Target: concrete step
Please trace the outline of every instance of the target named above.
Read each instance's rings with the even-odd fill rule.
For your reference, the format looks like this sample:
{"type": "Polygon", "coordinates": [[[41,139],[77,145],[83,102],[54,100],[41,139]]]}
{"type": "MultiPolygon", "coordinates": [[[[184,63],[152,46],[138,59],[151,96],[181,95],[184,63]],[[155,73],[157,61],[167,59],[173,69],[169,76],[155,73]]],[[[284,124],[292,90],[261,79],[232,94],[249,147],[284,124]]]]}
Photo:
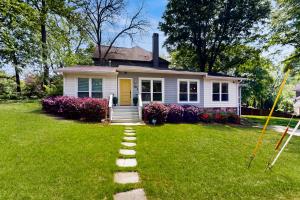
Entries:
{"type": "Polygon", "coordinates": [[[112,117],[137,117],[140,115],[137,113],[114,113],[113,112],[112,117]]]}
{"type": "Polygon", "coordinates": [[[140,122],[140,120],[138,119],[112,119],[112,121],[110,122],[115,123],[133,123],[140,122]]]}
{"type": "Polygon", "coordinates": [[[134,117],[130,117],[126,116],[128,117],[124,116],[114,116],[112,117],[113,121],[115,119],[128,119],[133,120],[137,120],[140,118],[138,116],[134,117]]]}

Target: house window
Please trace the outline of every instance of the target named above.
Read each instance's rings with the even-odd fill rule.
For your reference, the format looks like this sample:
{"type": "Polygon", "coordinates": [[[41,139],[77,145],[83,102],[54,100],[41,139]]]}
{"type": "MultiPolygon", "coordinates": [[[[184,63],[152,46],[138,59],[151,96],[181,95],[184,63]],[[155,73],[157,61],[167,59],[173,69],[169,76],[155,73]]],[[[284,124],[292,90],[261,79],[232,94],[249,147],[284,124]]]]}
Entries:
{"type": "Polygon", "coordinates": [[[219,101],[220,99],[220,83],[213,83],[213,94],[212,95],[213,101],[219,101]]]}
{"type": "Polygon", "coordinates": [[[159,79],[155,78],[157,79],[141,79],[140,82],[141,88],[140,90],[142,98],[142,101],[147,102],[156,101],[163,102],[163,79],[159,79]]]}
{"type": "Polygon", "coordinates": [[[89,97],[89,79],[87,78],[78,78],[78,97],[82,98],[87,97],[89,97]]]}
{"type": "Polygon", "coordinates": [[[162,101],[162,81],[160,80],[153,80],[153,101],[162,101]]]}
{"type": "Polygon", "coordinates": [[[229,97],[228,92],[228,83],[222,83],[222,93],[221,100],[224,101],[228,101],[228,95],[229,97]]]}
{"type": "Polygon", "coordinates": [[[82,98],[87,97],[97,98],[101,98],[103,97],[102,84],[102,79],[96,79],[82,78],[78,78],[78,97],[82,98]]]}
{"type": "Polygon", "coordinates": [[[149,80],[142,80],[142,101],[151,101],[151,81],[149,80]]]}
{"type": "Polygon", "coordinates": [[[102,79],[92,79],[92,98],[101,98],[103,97],[102,90],[102,79]]]}
{"type": "Polygon", "coordinates": [[[179,102],[198,102],[199,86],[199,81],[197,80],[179,80],[179,92],[178,99],[179,97],[179,102]]]}
{"type": "Polygon", "coordinates": [[[213,82],[212,100],[215,101],[228,101],[229,97],[228,87],[228,83],[219,83],[215,82],[214,84],[213,82]]]}

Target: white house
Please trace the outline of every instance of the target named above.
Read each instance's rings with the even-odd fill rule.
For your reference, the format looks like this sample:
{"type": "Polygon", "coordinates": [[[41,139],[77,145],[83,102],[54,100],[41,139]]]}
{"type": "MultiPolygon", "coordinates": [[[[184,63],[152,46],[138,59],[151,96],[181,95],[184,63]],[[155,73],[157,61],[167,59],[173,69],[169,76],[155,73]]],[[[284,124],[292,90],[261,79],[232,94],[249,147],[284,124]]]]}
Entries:
{"type": "MultiPolygon", "coordinates": [[[[110,99],[110,103],[112,112],[111,116],[113,121],[121,121],[123,122],[137,120],[141,118],[141,107],[151,102],[160,102],[168,104],[194,105],[209,110],[220,110],[234,112],[240,115],[240,101],[241,97],[240,84],[243,78],[228,76],[220,74],[213,74],[202,72],[187,71],[170,69],[168,67],[168,61],[158,57],[158,35],[154,34],[153,39],[153,53],[147,51],[139,47],[129,48],[119,48],[115,47],[109,58],[107,64],[110,66],[77,66],[64,68],[57,70],[64,75],[64,96],[104,98],[110,99]],[[118,106],[112,108],[112,97],[118,97],[118,106]],[[138,99],[139,105],[134,107],[134,98],[138,99]]],[[[97,53],[95,53],[93,58],[97,65],[97,53]]]]}

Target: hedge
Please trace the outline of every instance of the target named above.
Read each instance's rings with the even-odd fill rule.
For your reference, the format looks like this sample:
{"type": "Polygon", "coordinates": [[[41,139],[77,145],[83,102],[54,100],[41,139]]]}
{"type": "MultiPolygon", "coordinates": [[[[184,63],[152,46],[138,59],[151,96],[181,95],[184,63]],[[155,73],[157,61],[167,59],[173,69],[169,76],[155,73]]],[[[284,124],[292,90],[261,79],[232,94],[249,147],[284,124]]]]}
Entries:
{"type": "Polygon", "coordinates": [[[84,98],[79,98],[63,96],[59,96],[57,97],[51,97],[43,99],[41,103],[42,103],[42,107],[45,112],[63,117],[65,118],[72,119],[88,121],[100,121],[106,117],[108,110],[108,102],[106,99],[84,98]]]}
{"type": "Polygon", "coordinates": [[[167,104],[165,105],[161,103],[150,103],[144,107],[143,114],[143,118],[146,123],[152,123],[154,118],[156,120],[156,124],[161,124],[166,122],[171,123],[179,123],[183,122],[192,123],[203,122],[208,123],[212,122],[219,123],[225,123],[238,124],[240,123],[240,119],[238,115],[234,113],[217,112],[213,113],[204,112],[201,108],[191,105],[183,105],[183,106],[175,104],[167,104]]]}

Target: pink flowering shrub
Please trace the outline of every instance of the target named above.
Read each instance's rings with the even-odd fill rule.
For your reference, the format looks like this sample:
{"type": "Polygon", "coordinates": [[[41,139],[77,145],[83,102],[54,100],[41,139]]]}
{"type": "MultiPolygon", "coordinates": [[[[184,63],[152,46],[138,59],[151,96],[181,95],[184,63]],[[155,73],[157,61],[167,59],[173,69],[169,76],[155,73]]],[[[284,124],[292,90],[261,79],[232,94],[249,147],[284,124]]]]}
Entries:
{"type": "Polygon", "coordinates": [[[174,123],[178,123],[183,121],[184,108],[182,106],[174,104],[169,104],[171,105],[167,105],[168,109],[167,120],[167,122],[174,123]]]}
{"type": "Polygon", "coordinates": [[[156,120],[156,124],[162,124],[165,122],[166,122],[168,111],[168,107],[163,104],[159,103],[150,103],[144,107],[144,112],[143,110],[144,116],[144,121],[151,123],[154,118],[156,120]]]}
{"type": "Polygon", "coordinates": [[[83,98],[79,98],[63,96],[59,96],[57,97],[52,97],[46,98],[42,100],[42,107],[45,112],[61,116],[66,118],[90,121],[100,121],[105,118],[108,110],[108,101],[105,99],[83,98]]]}
{"type": "Polygon", "coordinates": [[[199,122],[199,117],[198,117],[200,113],[200,108],[192,105],[184,105],[183,108],[184,108],[183,121],[191,123],[194,123],[199,122]]]}
{"type": "Polygon", "coordinates": [[[200,121],[207,123],[211,122],[212,118],[212,115],[208,113],[202,113],[198,115],[200,116],[199,117],[200,121]]]}

